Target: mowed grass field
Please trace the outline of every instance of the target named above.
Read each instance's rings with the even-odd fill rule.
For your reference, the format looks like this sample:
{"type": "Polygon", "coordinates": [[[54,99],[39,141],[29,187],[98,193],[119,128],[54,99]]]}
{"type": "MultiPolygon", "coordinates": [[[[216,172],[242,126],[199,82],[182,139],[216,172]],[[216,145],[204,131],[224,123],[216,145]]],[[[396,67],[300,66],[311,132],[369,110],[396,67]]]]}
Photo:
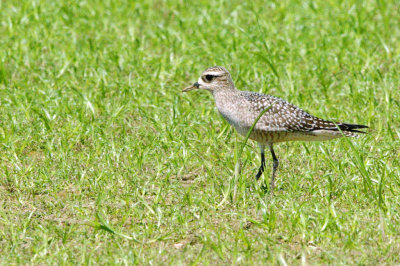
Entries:
{"type": "Polygon", "coordinates": [[[0,264],[151,264],[400,264],[400,74],[400,36],[399,1],[394,1],[240,1],[54,1],[46,0],[18,1],[0,1],[0,264]],[[226,66],[239,89],[261,92],[281,97],[319,117],[370,126],[368,133],[357,139],[343,139],[318,143],[293,142],[276,145],[275,150],[280,161],[274,197],[263,188],[269,183],[272,163],[268,152],[266,171],[261,181],[255,181],[260,159],[258,146],[250,140],[242,153],[242,174],[234,180],[236,148],[244,141],[218,114],[211,94],[205,91],[181,93],[181,89],[197,80],[203,69],[215,65],[226,66]]]}

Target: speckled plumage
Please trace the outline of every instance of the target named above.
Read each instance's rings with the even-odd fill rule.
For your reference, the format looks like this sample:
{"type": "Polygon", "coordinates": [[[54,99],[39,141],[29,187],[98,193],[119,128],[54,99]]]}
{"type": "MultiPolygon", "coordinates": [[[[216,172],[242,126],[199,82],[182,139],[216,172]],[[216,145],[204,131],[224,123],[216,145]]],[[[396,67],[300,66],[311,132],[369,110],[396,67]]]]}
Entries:
{"type": "MultiPolygon", "coordinates": [[[[240,134],[246,135],[259,113],[270,106],[272,108],[266,112],[257,123],[250,138],[260,143],[267,144],[278,142],[299,140],[308,141],[326,140],[337,138],[342,136],[335,123],[330,121],[324,120],[311,115],[303,110],[277,97],[253,92],[234,90],[224,90],[213,93],[219,111],[226,120],[235,127],[240,134]]],[[[341,128],[346,136],[355,136],[354,132],[346,131],[346,124],[338,123],[339,128],[341,128]]]]}
{"type": "Polygon", "coordinates": [[[261,149],[262,163],[256,178],[260,177],[264,169],[264,150],[265,146],[269,146],[274,162],[274,166],[271,184],[271,189],[273,189],[275,172],[278,166],[278,161],[272,147],[273,143],[288,141],[317,141],[333,139],[344,136],[356,136],[356,133],[365,133],[356,129],[367,128],[367,126],[342,123],[335,123],[331,121],[321,119],[311,115],[303,110],[284,100],[273,96],[254,92],[242,91],[237,90],[228,71],[222,67],[211,67],[204,71],[198,81],[192,86],[185,89],[184,91],[188,91],[194,89],[204,89],[208,90],[213,94],[217,108],[220,113],[229,123],[235,127],[239,134],[246,135],[248,131],[261,111],[271,106],[271,108],[260,118],[250,136],[250,139],[257,141],[261,149]]]}

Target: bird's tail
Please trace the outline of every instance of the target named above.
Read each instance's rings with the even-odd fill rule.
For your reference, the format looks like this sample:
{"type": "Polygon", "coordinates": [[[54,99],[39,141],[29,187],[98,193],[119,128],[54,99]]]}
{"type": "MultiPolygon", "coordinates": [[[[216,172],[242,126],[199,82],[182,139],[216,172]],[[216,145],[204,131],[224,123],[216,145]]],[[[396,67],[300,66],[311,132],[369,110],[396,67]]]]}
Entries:
{"type": "Polygon", "coordinates": [[[318,135],[326,137],[327,139],[340,137],[342,134],[348,137],[357,137],[358,132],[359,133],[363,133],[365,134],[366,132],[358,130],[361,129],[368,128],[368,126],[356,124],[342,123],[337,123],[330,121],[324,120],[320,119],[322,120],[318,120],[317,126],[313,129],[313,132],[318,135]]]}
{"type": "Polygon", "coordinates": [[[359,129],[369,128],[368,127],[368,126],[356,124],[340,123],[341,124],[337,124],[337,128],[336,126],[335,129],[331,129],[337,131],[339,126],[339,129],[344,132],[362,133],[366,134],[365,133],[367,132],[358,130],[359,129]]]}

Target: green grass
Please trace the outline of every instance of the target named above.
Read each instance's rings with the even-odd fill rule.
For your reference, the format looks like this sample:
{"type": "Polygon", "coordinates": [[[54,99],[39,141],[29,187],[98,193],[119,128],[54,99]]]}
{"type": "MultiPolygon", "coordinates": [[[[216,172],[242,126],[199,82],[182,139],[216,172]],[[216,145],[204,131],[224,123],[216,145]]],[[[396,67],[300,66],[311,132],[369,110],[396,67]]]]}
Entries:
{"type": "Polygon", "coordinates": [[[0,1],[0,263],[67,264],[111,263],[170,264],[264,264],[399,264],[400,242],[400,57],[399,1],[260,1],[133,1],[6,1],[0,1]],[[211,94],[203,91],[181,94],[181,89],[197,80],[202,70],[215,64],[229,68],[238,89],[268,93],[285,99],[320,117],[370,126],[369,134],[357,139],[344,139],[320,143],[282,143],[275,150],[280,161],[274,198],[262,188],[268,182],[272,166],[270,157],[263,181],[254,181],[259,162],[258,146],[249,141],[242,154],[242,173],[229,191],[235,168],[235,148],[244,140],[217,114],[211,94]],[[227,190],[230,194],[221,205],[227,190]]]}

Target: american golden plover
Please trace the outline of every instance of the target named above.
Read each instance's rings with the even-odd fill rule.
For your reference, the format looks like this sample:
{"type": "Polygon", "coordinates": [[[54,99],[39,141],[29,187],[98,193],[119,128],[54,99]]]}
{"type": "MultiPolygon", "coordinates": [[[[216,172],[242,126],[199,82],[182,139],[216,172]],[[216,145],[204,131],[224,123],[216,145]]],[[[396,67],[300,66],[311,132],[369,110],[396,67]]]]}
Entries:
{"type": "Polygon", "coordinates": [[[183,90],[185,92],[197,89],[202,89],[210,91],[213,94],[217,108],[220,113],[229,123],[235,127],[239,134],[246,135],[257,117],[265,108],[271,107],[259,120],[255,126],[249,138],[258,142],[261,152],[261,165],[255,179],[259,179],[264,170],[265,164],[264,148],[268,146],[272,156],[273,162],[273,168],[270,186],[270,191],[273,192],[275,176],[279,163],[273,148],[273,143],[288,141],[320,141],[333,139],[345,136],[355,137],[357,133],[366,133],[356,129],[369,128],[364,125],[341,123],[336,123],[318,118],[291,104],[282,99],[269,95],[253,92],[243,91],[237,90],[232,80],[230,73],[224,67],[216,66],[207,69],[202,73],[198,81],[183,90]]]}

